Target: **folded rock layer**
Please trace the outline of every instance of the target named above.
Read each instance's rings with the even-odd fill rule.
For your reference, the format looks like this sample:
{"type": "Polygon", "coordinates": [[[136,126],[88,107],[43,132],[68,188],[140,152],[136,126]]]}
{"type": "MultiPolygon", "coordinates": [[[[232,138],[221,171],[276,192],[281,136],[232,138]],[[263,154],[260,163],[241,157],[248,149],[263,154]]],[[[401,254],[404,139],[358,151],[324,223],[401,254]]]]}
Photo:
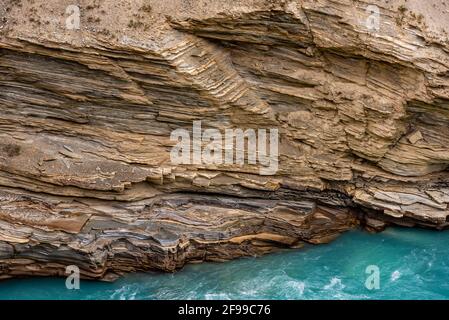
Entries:
{"type": "MultiPolygon", "coordinates": [[[[444,18],[438,19],[449,7],[437,1],[376,1],[378,27],[372,29],[373,5],[358,0],[226,1],[137,0],[133,1],[78,1],[80,28],[68,28],[70,1],[0,1],[0,278],[35,275],[64,275],[67,265],[78,265],[84,278],[111,280],[126,272],[155,269],[173,272],[188,262],[221,261],[243,256],[258,255],[280,248],[329,242],[343,232],[360,225],[372,230],[382,230],[388,224],[442,229],[448,227],[449,173],[449,47],[444,18]],[[200,121],[202,130],[214,129],[224,133],[228,129],[278,130],[277,171],[264,174],[258,164],[249,164],[249,151],[243,163],[173,163],[173,132],[182,128],[191,134],[193,125],[200,121]]],[[[233,143],[231,151],[237,154],[238,145],[233,143]]]]}

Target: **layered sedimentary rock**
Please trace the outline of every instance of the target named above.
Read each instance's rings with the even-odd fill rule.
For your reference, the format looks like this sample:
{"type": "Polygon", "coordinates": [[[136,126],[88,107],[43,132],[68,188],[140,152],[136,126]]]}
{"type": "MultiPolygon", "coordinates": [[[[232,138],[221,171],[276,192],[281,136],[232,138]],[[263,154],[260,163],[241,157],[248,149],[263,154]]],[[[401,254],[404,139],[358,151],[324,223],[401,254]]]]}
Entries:
{"type": "Polygon", "coordinates": [[[280,247],[299,247],[306,243],[321,244],[358,225],[379,231],[389,224],[444,229],[448,224],[449,178],[449,48],[444,17],[449,7],[438,1],[377,1],[373,3],[352,0],[242,1],[79,1],[80,19],[79,29],[68,28],[71,1],[0,1],[0,278],[30,275],[63,275],[67,265],[77,265],[85,278],[112,279],[125,272],[154,269],[172,271],[189,262],[222,261],[242,256],[263,254],[280,247]],[[174,164],[170,155],[176,143],[170,136],[177,129],[192,130],[193,121],[201,121],[202,129],[277,129],[280,134],[276,173],[261,174],[260,165],[227,163],[174,164]],[[379,19],[373,29],[372,18],[379,19]]]}

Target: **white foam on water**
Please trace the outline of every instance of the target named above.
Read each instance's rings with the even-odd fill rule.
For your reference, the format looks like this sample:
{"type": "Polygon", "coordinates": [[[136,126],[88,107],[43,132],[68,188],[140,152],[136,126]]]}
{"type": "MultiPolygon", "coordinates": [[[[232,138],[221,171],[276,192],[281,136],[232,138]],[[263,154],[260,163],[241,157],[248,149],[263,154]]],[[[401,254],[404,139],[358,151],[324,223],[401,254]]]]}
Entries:
{"type": "Polygon", "coordinates": [[[116,299],[118,298],[120,300],[135,299],[136,293],[137,295],[137,289],[136,291],[135,287],[133,291],[132,285],[126,285],[111,293],[113,294],[109,297],[112,299],[116,299]]]}
{"type": "Polygon", "coordinates": [[[391,281],[393,281],[393,282],[400,278],[401,274],[400,271],[396,270],[391,274],[391,281]]]}
{"type": "Polygon", "coordinates": [[[205,295],[205,300],[231,300],[231,298],[228,294],[224,293],[208,293],[206,294],[205,295]]]}
{"type": "Polygon", "coordinates": [[[294,280],[292,281],[288,281],[285,285],[292,289],[294,293],[299,294],[301,297],[304,293],[305,287],[305,283],[301,281],[294,280]]]}
{"type": "Polygon", "coordinates": [[[340,290],[344,288],[345,287],[342,283],[341,279],[337,277],[333,277],[330,282],[330,283],[324,286],[324,290],[335,289],[340,290]]]}

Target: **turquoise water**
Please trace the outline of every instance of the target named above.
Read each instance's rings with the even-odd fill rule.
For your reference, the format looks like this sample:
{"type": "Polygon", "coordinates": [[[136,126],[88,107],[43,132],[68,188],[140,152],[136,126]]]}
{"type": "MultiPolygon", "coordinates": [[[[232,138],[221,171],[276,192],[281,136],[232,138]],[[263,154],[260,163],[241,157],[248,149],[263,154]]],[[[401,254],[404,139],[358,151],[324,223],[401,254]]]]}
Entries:
{"type": "Polygon", "coordinates": [[[175,274],[163,274],[157,273],[128,275],[113,283],[82,281],[80,290],[66,290],[65,279],[49,278],[11,280],[0,282],[0,299],[200,299],[449,299],[449,231],[442,232],[413,229],[391,228],[380,234],[371,234],[360,231],[347,232],[329,245],[310,246],[297,250],[291,250],[256,258],[246,258],[224,263],[209,263],[190,265],[175,274]],[[368,290],[364,285],[369,274],[365,273],[368,265],[377,265],[380,272],[380,289],[368,290]]]}

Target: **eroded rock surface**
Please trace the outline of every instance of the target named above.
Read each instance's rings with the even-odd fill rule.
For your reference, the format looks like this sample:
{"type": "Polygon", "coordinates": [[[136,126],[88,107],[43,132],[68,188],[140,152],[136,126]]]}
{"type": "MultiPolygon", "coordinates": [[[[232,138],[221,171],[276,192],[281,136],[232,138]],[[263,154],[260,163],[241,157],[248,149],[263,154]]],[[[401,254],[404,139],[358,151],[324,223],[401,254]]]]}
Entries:
{"type": "Polygon", "coordinates": [[[448,226],[449,178],[449,47],[445,23],[449,8],[442,1],[375,1],[380,13],[378,30],[368,26],[370,3],[355,0],[283,1],[161,1],[78,1],[81,15],[80,30],[69,30],[66,25],[68,1],[0,1],[0,278],[28,275],[64,275],[66,265],[78,265],[84,277],[107,280],[129,271],[155,269],[172,271],[189,262],[226,260],[242,256],[263,254],[280,247],[298,247],[305,243],[321,244],[360,224],[372,230],[382,230],[387,224],[441,228],[448,226]],[[279,170],[274,174],[262,175],[256,165],[213,164],[174,165],[169,156],[174,144],[169,135],[177,129],[191,130],[193,121],[201,121],[203,129],[274,128],[279,130],[279,170]]]}

